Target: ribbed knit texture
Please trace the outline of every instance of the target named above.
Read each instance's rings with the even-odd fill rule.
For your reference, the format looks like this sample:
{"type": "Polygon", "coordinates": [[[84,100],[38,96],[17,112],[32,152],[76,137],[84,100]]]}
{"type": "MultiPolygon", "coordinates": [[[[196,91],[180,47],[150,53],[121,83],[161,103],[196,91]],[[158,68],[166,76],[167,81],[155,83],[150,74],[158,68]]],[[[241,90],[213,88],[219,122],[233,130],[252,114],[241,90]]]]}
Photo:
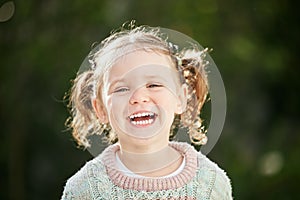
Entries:
{"type": "Polygon", "coordinates": [[[85,164],[85,166],[67,181],[62,199],[108,199],[184,199],[232,199],[231,188],[230,182],[224,171],[219,168],[216,164],[211,161],[199,152],[195,151],[193,147],[186,143],[170,142],[170,146],[174,148],[184,156],[186,160],[186,164],[183,170],[178,174],[174,176],[166,178],[153,177],[137,178],[126,176],[116,168],[115,153],[119,149],[119,145],[113,145],[107,148],[102,154],[85,164]]]}

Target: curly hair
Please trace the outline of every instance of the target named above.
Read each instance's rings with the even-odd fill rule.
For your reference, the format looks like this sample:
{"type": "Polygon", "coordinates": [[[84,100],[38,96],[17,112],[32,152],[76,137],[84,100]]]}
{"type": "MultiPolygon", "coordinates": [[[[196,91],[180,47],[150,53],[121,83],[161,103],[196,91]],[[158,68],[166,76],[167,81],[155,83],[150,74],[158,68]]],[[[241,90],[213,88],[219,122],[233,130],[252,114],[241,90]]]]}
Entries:
{"type": "Polygon", "coordinates": [[[90,147],[89,136],[96,134],[104,134],[110,143],[117,141],[117,136],[112,130],[109,124],[104,124],[100,123],[92,106],[92,99],[97,98],[103,105],[102,96],[103,78],[105,71],[109,69],[118,59],[126,53],[136,51],[137,49],[141,50],[157,52],[169,56],[173,62],[175,67],[178,72],[181,83],[187,85],[187,106],[185,111],[180,115],[175,117],[171,129],[171,133],[175,127],[182,126],[188,128],[188,133],[192,142],[196,144],[205,144],[207,139],[200,115],[201,109],[206,100],[208,92],[208,82],[205,68],[207,64],[205,57],[207,53],[207,49],[199,50],[196,45],[191,48],[178,51],[175,45],[169,42],[167,35],[161,32],[159,28],[144,26],[135,27],[131,25],[129,28],[122,27],[119,31],[112,33],[109,37],[102,41],[98,47],[92,50],[88,57],[90,65],[85,71],[78,73],[76,78],[73,81],[73,85],[70,92],[68,105],[71,115],[66,122],[66,126],[72,130],[72,134],[79,146],[90,147]]]}

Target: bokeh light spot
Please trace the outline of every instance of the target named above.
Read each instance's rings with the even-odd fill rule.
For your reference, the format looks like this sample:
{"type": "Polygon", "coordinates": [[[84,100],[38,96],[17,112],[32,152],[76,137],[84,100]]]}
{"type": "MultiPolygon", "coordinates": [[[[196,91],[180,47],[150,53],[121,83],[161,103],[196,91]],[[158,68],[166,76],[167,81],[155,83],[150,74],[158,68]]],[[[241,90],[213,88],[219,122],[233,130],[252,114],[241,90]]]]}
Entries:
{"type": "Polygon", "coordinates": [[[15,6],[13,1],[11,1],[4,3],[0,8],[0,22],[4,22],[9,20],[14,14],[15,10],[15,6]]]}
{"type": "Polygon", "coordinates": [[[262,158],[260,161],[259,166],[259,170],[261,174],[267,176],[271,176],[277,174],[282,169],[283,165],[283,157],[281,153],[277,151],[271,151],[273,152],[266,153],[262,158]]]}

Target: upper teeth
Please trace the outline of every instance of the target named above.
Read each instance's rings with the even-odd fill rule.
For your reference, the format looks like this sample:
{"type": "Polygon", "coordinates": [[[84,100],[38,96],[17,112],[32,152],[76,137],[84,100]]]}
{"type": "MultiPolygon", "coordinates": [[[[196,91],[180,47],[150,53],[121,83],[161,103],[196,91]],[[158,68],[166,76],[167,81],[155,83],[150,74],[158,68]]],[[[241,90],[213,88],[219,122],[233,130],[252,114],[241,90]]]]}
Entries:
{"type": "Polygon", "coordinates": [[[140,113],[134,114],[129,116],[130,119],[133,119],[139,117],[143,117],[148,116],[153,117],[154,115],[154,113],[146,112],[142,112],[144,113],[140,113]]]}

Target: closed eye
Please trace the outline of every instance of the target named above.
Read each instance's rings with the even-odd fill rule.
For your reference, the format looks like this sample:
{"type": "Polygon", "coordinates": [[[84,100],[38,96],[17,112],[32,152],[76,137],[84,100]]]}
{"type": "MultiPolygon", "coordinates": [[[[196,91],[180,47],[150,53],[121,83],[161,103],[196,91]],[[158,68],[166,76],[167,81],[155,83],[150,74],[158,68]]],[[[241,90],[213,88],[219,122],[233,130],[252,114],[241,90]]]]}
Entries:
{"type": "Polygon", "coordinates": [[[123,88],[118,88],[113,91],[114,93],[123,92],[129,91],[129,89],[125,87],[121,87],[123,88]]]}
{"type": "Polygon", "coordinates": [[[147,84],[146,87],[148,88],[152,88],[163,87],[163,85],[154,83],[150,83],[152,84],[147,84]]]}

